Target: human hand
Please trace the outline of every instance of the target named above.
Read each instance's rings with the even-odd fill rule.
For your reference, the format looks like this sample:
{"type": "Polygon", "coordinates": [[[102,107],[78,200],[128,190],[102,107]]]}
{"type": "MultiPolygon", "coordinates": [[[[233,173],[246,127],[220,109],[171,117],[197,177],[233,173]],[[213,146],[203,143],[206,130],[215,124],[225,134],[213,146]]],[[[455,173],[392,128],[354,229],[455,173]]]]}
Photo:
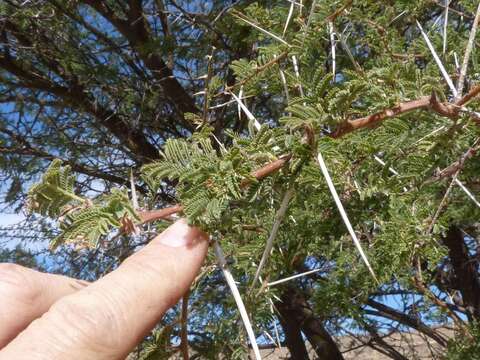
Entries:
{"type": "Polygon", "coordinates": [[[187,291],[198,272],[206,256],[208,245],[207,236],[196,228],[189,227],[184,220],[179,220],[139,251],[125,260],[119,268],[92,284],[62,276],[42,273],[12,264],[0,264],[0,360],[44,359],[105,360],[124,359],[128,354],[158,322],[166,311],[187,291]]]}

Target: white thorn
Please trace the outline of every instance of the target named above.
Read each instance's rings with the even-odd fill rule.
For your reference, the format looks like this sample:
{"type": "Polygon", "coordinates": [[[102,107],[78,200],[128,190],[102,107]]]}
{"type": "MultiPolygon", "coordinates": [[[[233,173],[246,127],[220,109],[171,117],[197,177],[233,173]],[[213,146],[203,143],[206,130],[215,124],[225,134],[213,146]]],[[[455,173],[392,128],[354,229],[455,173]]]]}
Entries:
{"type": "Polygon", "coordinates": [[[441,126],[430,133],[424,136],[415,142],[413,145],[415,145],[419,143],[425,139],[442,130],[446,127],[445,126],[441,126]]]}
{"type": "Polygon", "coordinates": [[[291,2],[291,5],[289,11],[283,31],[282,36],[284,37],[288,27],[290,21],[293,14],[295,2],[291,2]]]}
{"type": "Polygon", "coordinates": [[[431,52],[433,57],[437,64],[453,95],[456,98],[458,94],[457,90],[454,85],[451,79],[436,52],[426,33],[424,31],[420,23],[417,20],[417,25],[426,43],[431,52]]]}
{"type": "MultiPolygon", "coordinates": [[[[276,321],[274,320],[273,322],[277,345],[280,349],[281,346],[281,343],[278,330],[276,321]]],[[[270,305],[270,311],[272,315],[274,315],[273,302],[271,299],[272,298],[268,298],[270,305]]]]}
{"type": "Polygon", "coordinates": [[[131,189],[132,203],[134,210],[138,210],[139,208],[138,198],[137,195],[136,191],[135,182],[133,174],[133,170],[131,170],[130,173],[130,183],[131,189]]]}
{"type": "Polygon", "coordinates": [[[461,97],[463,89],[465,78],[467,74],[467,70],[470,57],[473,47],[477,31],[478,26],[480,19],[480,4],[479,2],[477,9],[475,17],[470,33],[469,38],[465,52],[463,61],[458,81],[457,88],[458,95],[455,97],[461,97]]]}
{"type": "MultiPolygon", "coordinates": [[[[285,75],[279,65],[279,72],[281,81],[284,89],[286,101],[287,104],[289,104],[289,97],[288,86],[285,75]]],[[[275,58],[278,56],[274,55],[274,59],[275,58]]]]}
{"type": "Polygon", "coordinates": [[[445,12],[444,17],[443,36],[443,54],[444,56],[446,52],[447,42],[447,32],[448,20],[449,8],[450,0],[445,0],[445,12]]]}
{"type": "Polygon", "coordinates": [[[257,131],[260,130],[261,126],[261,125],[256,119],[254,116],[239,98],[232,92],[230,93],[235,100],[241,108],[246,115],[249,120],[252,121],[257,131]]]}
{"type": "Polygon", "coordinates": [[[269,287],[274,286],[300,277],[307,276],[307,275],[321,271],[323,269],[315,269],[306,272],[294,275],[286,278],[271,282],[266,285],[269,287]]]}
{"type": "Polygon", "coordinates": [[[391,24],[397,20],[399,18],[404,15],[407,11],[403,11],[398,15],[392,20],[391,20],[389,24],[391,24]]]}
{"type": "Polygon", "coordinates": [[[280,37],[264,29],[258,25],[243,17],[244,16],[239,16],[237,15],[236,17],[241,20],[245,22],[263,33],[284,44],[290,47],[290,44],[289,44],[284,40],[280,37]]]}
{"type": "MultiPolygon", "coordinates": [[[[240,104],[237,104],[238,118],[241,119],[241,112],[242,112],[240,104]]],[[[239,99],[242,99],[243,93],[243,84],[240,88],[238,96],[239,99]]]]}
{"type": "Polygon", "coordinates": [[[300,76],[298,64],[297,59],[295,55],[292,55],[292,59],[294,70],[294,72],[298,82],[298,86],[301,97],[305,97],[304,96],[303,88],[300,81],[300,76]]]}
{"type": "Polygon", "coordinates": [[[465,186],[465,185],[456,178],[455,181],[455,182],[464,192],[475,204],[476,205],[480,208],[480,203],[475,197],[465,186]]]}
{"type": "Polygon", "coordinates": [[[256,360],[262,360],[261,356],[254,332],[250,321],[244,304],[239,292],[238,288],[232,275],[227,265],[225,257],[218,241],[214,241],[213,244],[215,252],[219,265],[222,270],[224,276],[233,296],[239,311],[246,330],[252,346],[255,356],[256,360]]]}
{"type": "MultiPolygon", "coordinates": [[[[375,155],[374,154],[374,159],[383,166],[386,166],[386,163],[378,157],[375,155]]],[[[399,174],[396,170],[391,167],[389,167],[388,170],[393,174],[397,176],[399,176],[399,174]]]]}
{"type": "Polygon", "coordinates": [[[267,260],[270,255],[273,245],[275,239],[282,221],[288,208],[288,205],[294,194],[294,189],[290,187],[285,193],[280,206],[276,214],[274,223],[268,239],[267,240],[263,254],[258,267],[257,268],[254,278],[252,282],[251,288],[253,288],[260,275],[260,273],[266,263],[267,260]]]}
{"type": "Polygon", "coordinates": [[[333,81],[335,84],[336,68],[336,49],[335,34],[333,26],[333,25],[332,21],[328,22],[328,26],[330,37],[331,46],[332,66],[333,77],[333,81]]]}
{"type": "Polygon", "coordinates": [[[456,52],[454,52],[454,56],[455,66],[458,72],[459,70],[460,72],[460,65],[458,60],[458,56],[456,52]]]}
{"type": "Polygon", "coordinates": [[[361,257],[375,281],[378,283],[379,282],[369,262],[357,237],[339,197],[329,173],[323,158],[319,151],[317,158],[319,165],[324,176],[330,191],[333,197],[342,218],[353,241],[361,257]]]}

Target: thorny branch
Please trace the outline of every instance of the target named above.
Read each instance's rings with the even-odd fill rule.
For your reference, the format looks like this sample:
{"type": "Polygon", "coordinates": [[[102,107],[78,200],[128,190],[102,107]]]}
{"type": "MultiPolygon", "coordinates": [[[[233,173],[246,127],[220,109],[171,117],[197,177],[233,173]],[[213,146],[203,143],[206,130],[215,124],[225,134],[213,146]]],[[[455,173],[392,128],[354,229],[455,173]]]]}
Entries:
{"type": "MultiPolygon", "coordinates": [[[[21,136],[6,128],[0,126],[0,134],[5,134],[9,136],[12,141],[17,145],[15,146],[0,146],[0,153],[8,153],[25,155],[30,156],[36,156],[50,161],[59,158],[59,156],[47,152],[40,148],[33,146],[25,137],[21,136]]],[[[72,170],[86,175],[95,177],[118,184],[123,185],[127,182],[123,177],[112,174],[95,169],[87,165],[76,162],[72,159],[64,158],[60,158],[64,163],[70,165],[72,170]]],[[[138,191],[145,192],[145,189],[138,187],[138,191]]]]}
{"type": "Polygon", "coordinates": [[[439,180],[453,175],[464,167],[466,161],[475,156],[478,150],[480,150],[480,142],[479,144],[480,139],[476,139],[478,140],[462,155],[460,159],[451,164],[445,168],[439,171],[434,175],[432,180],[439,180]]]}
{"type": "MultiPolygon", "coordinates": [[[[404,102],[392,108],[364,117],[353,120],[349,120],[337,128],[337,130],[330,135],[333,138],[339,138],[347,134],[356,130],[376,125],[387,119],[392,118],[411,111],[420,109],[433,111],[441,116],[453,119],[458,118],[462,107],[474,98],[480,93],[480,85],[476,85],[464,96],[453,103],[440,103],[435,95],[425,96],[415,100],[404,102]]],[[[183,211],[183,206],[179,204],[158,210],[143,211],[139,213],[142,223],[146,223],[166,218],[176,213],[183,211]]],[[[284,166],[291,158],[292,154],[286,154],[278,159],[252,172],[251,175],[258,180],[262,179],[276,172],[284,166]]],[[[245,178],[241,183],[241,187],[247,186],[251,181],[245,178]]],[[[477,118],[473,119],[478,122],[477,118]]]]}

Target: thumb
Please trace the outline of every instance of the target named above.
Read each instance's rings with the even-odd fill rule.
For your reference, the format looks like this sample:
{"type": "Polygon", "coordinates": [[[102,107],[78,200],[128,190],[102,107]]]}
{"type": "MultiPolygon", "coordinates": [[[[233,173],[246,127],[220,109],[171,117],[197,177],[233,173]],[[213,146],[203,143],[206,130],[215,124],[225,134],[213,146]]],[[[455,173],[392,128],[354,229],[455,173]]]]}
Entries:
{"type": "Polygon", "coordinates": [[[184,220],[179,220],[171,226],[141,250],[130,257],[116,270],[89,286],[56,302],[40,319],[36,320],[5,348],[0,353],[0,360],[9,359],[120,359],[125,358],[128,354],[158,322],[166,311],[186,292],[201,267],[207,252],[208,245],[207,236],[196,228],[188,226],[184,220]]]}

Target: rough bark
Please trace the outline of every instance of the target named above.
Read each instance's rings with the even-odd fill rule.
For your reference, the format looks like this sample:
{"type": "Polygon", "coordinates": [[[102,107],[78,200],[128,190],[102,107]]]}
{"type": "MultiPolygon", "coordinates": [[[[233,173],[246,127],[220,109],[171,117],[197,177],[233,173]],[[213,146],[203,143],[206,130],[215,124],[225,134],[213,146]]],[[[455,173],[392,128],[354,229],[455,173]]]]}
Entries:
{"type": "Polygon", "coordinates": [[[282,302],[276,302],[276,308],[280,314],[279,319],[285,335],[285,344],[289,350],[291,355],[291,358],[297,360],[309,360],[309,358],[304,339],[303,338],[299,324],[295,321],[295,317],[294,312],[286,303],[282,302]]]}
{"type": "Polygon", "coordinates": [[[281,298],[281,303],[276,304],[285,322],[290,324],[294,324],[299,327],[310,343],[319,359],[332,360],[342,360],[344,359],[338,347],[324,327],[320,319],[315,315],[307,301],[307,298],[300,289],[291,287],[285,288],[281,298]]]}
{"type": "Polygon", "coordinates": [[[458,227],[452,226],[448,231],[443,241],[448,250],[450,261],[454,275],[453,284],[461,293],[464,306],[470,319],[480,320],[480,286],[479,265],[478,260],[471,257],[465,242],[463,233],[458,227]]]}

